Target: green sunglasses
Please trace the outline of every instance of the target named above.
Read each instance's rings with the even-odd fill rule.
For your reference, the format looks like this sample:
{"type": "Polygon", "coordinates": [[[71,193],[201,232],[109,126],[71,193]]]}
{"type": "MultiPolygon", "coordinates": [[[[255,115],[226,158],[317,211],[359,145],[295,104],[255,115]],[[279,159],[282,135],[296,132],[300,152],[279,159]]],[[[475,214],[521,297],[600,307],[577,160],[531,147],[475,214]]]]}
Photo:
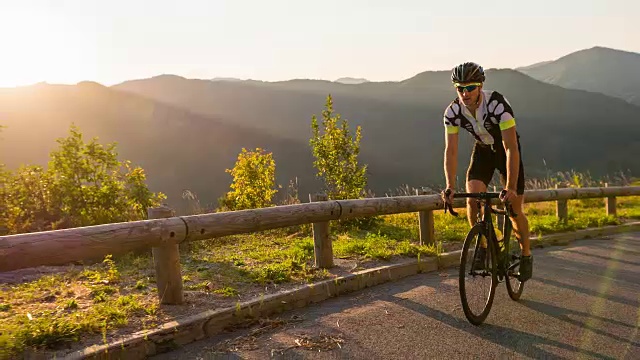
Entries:
{"type": "Polygon", "coordinates": [[[456,83],[455,86],[458,92],[462,93],[465,89],[467,92],[471,92],[475,90],[481,84],[479,83],[470,84],[465,86],[462,86],[456,83]]]}

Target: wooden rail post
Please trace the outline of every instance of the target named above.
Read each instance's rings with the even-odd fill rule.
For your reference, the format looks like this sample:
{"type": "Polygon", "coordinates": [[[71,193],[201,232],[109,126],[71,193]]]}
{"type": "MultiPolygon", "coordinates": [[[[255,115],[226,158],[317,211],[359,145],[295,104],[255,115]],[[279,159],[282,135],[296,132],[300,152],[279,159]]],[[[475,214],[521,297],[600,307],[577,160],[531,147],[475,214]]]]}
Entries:
{"type": "MultiPolygon", "coordinates": [[[[418,211],[419,225],[420,245],[431,244],[435,243],[434,219],[434,215],[432,210],[428,210],[424,211],[418,211]]],[[[416,192],[417,195],[426,195],[429,193],[423,189],[417,189],[416,192]]]]}
{"type": "MultiPolygon", "coordinates": [[[[312,224],[313,232],[314,244],[315,266],[321,268],[328,268],[333,267],[333,259],[332,242],[329,236],[329,224],[328,220],[323,222],[315,222],[312,224]]],[[[310,202],[328,201],[328,196],[325,194],[309,194],[310,202]]]]}
{"type": "MultiPolygon", "coordinates": [[[[609,215],[616,216],[617,212],[616,209],[616,205],[617,201],[615,196],[612,196],[605,198],[606,215],[609,215]]],[[[608,183],[605,183],[605,187],[608,187],[608,183]]]]}
{"type": "MultiPolygon", "coordinates": [[[[182,304],[184,300],[183,293],[183,287],[180,264],[180,258],[179,245],[171,238],[166,244],[156,247],[152,247],[158,293],[161,304],[171,304],[173,305],[182,304]]],[[[173,209],[164,206],[153,208],[148,208],[148,218],[152,219],[169,218],[174,216],[173,209]]]]}
{"type": "MultiPolygon", "coordinates": [[[[560,199],[562,200],[557,200],[556,205],[556,212],[558,219],[562,222],[566,223],[568,218],[568,200],[566,199],[560,199]]],[[[563,188],[564,186],[560,184],[556,184],[555,188],[557,189],[559,188],[563,188]]]]}

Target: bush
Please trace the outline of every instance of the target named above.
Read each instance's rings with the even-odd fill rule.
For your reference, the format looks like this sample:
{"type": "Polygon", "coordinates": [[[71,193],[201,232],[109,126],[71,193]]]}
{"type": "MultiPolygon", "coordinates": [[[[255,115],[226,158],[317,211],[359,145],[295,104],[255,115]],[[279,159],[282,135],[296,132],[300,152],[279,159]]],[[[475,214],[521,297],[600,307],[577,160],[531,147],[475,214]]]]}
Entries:
{"type": "Polygon", "coordinates": [[[59,148],[51,153],[48,170],[40,166],[26,165],[21,167],[14,173],[2,170],[0,174],[0,217],[7,233],[18,233],[139,220],[146,218],[147,208],[159,205],[162,199],[167,198],[161,193],[151,193],[146,184],[146,175],[141,167],[133,167],[129,161],[117,161],[116,144],[110,144],[105,147],[98,142],[96,137],[86,144],[79,129],[72,124],[68,138],[58,139],[59,148]]]}
{"type": "Polygon", "coordinates": [[[228,169],[225,170],[233,176],[233,181],[230,186],[232,190],[226,193],[224,197],[219,200],[222,209],[235,210],[261,208],[271,206],[273,198],[277,191],[275,188],[275,163],[272,154],[260,148],[256,148],[255,151],[248,151],[243,147],[232,170],[228,169]]]}
{"type": "Polygon", "coordinates": [[[326,108],[322,113],[323,117],[322,122],[323,134],[320,134],[320,126],[315,115],[312,118],[312,129],[313,137],[309,140],[315,158],[314,165],[318,171],[316,175],[323,180],[329,199],[335,200],[342,199],[357,199],[363,196],[367,181],[366,176],[367,165],[358,165],[358,156],[360,151],[361,127],[357,125],[354,139],[351,135],[347,120],[341,119],[340,113],[334,116],[332,99],[330,94],[326,101],[326,108]]]}

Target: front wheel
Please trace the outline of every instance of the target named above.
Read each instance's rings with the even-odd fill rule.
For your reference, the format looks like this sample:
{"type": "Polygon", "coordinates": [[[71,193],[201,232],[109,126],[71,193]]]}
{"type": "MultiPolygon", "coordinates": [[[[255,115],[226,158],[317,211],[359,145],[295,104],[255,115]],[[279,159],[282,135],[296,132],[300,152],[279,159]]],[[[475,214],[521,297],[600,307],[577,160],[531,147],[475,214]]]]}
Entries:
{"type": "Polygon", "coordinates": [[[496,250],[493,243],[484,234],[484,226],[481,222],[473,226],[466,237],[461,254],[459,274],[459,286],[461,302],[465,315],[469,322],[475,325],[479,325],[483,323],[490,311],[494,298],[497,281],[497,261],[496,250]],[[482,262],[478,261],[474,255],[480,255],[483,251],[485,255],[482,262]],[[484,246],[484,251],[480,248],[484,246]]]}

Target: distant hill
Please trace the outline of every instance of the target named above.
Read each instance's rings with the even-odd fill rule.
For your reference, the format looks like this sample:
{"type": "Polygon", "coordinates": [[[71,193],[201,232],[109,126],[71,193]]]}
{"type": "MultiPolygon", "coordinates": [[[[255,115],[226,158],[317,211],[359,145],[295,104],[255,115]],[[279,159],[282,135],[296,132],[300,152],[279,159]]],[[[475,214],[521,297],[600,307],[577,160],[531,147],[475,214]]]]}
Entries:
{"type": "MultiPolygon", "coordinates": [[[[83,82],[76,85],[53,85],[43,84],[11,89],[0,89],[0,123],[6,127],[0,133],[0,162],[13,169],[22,164],[34,164],[46,166],[50,152],[57,147],[56,139],[67,136],[71,122],[79,126],[86,140],[98,135],[101,144],[116,142],[120,160],[127,159],[146,170],[150,187],[154,191],[162,191],[168,195],[167,203],[184,212],[188,203],[182,199],[183,190],[190,190],[200,198],[203,206],[214,203],[230,188],[231,176],[223,170],[233,166],[243,146],[249,149],[261,147],[275,154],[277,183],[283,187],[275,200],[283,199],[289,181],[298,179],[301,200],[308,201],[308,194],[321,190],[321,184],[314,176],[313,159],[307,139],[290,139],[238,124],[229,123],[213,116],[201,114],[91,82],[83,82]]],[[[402,172],[393,164],[382,164],[371,156],[365,156],[375,177],[371,181],[372,188],[385,189],[385,182],[402,172]]]]}
{"type": "MultiPolygon", "coordinates": [[[[428,71],[399,82],[372,82],[348,86],[328,81],[304,80],[259,83],[255,82],[219,83],[165,76],[125,82],[114,87],[205,115],[214,116],[225,122],[254,128],[267,133],[299,141],[307,141],[310,135],[309,121],[312,114],[320,115],[327,94],[332,94],[336,111],[355,125],[363,125],[362,157],[366,161],[377,160],[382,164],[393,164],[400,170],[392,178],[381,180],[380,174],[374,174],[386,187],[393,188],[404,183],[415,185],[442,181],[442,153],[443,141],[442,114],[445,107],[455,96],[447,71],[428,71]]],[[[529,176],[545,174],[543,159],[552,170],[568,170],[591,171],[594,176],[638,167],[640,161],[627,155],[640,152],[640,127],[635,125],[639,108],[622,100],[595,93],[568,89],[538,81],[518,71],[507,69],[488,69],[486,88],[502,91],[514,106],[524,149],[523,155],[529,176]]],[[[459,174],[462,178],[468,159],[468,152],[462,152],[459,174]]],[[[468,150],[472,140],[463,133],[463,145],[468,150]]]]}
{"type": "Polygon", "coordinates": [[[336,80],[335,81],[335,82],[345,84],[360,84],[364,83],[369,82],[369,80],[362,78],[355,78],[347,77],[343,77],[336,80]]]}
{"type": "Polygon", "coordinates": [[[226,81],[233,82],[242,81],[242,80],[238,78],[228,77],[216,77],[210,80],[213,81],[226,81]]]}
{"type": "Polygon", "coordinates": [[[516,69],[538,80],[568,88],[597,92],[622,99],[640,106],[640,54],[603,47],[595,47],[571,53],[554,61],[532,65],[516,69]]]}
{"type": "Polygon", "coordinates": [[[551,63],[554,61],[541,61],[543,62],[535,63],[527,66],[516,68],[519,70],[531,70],[551,63]]]}
{"type": "MultiPolygon", "coordinates": [[[[444,109],[455,96],[447,71],[426,71],[399,82],[368,82],[350,85],[323,80],[296,80],[273,82],[251,80],[229,81],[194,80],[172,75],[165,75],[129,81],[110,87],[91,82],[83,82],[76,85],[39,85],[10,89],[0,89],[0,123],[8,126],[0,134],[0,160],[13,168],[24,163],[46,165],[50,151],[56,147],[55,138],[66,136],[71,122],[75,122],[87,138],[97,135],[102,143],[117,141],[121,159],[128,159],[146,169],[152,190],[167,192],[169,204],[180,209],[186,205],[181,196],[184,189],[194,190],[204,204],[214,203],[228,188],[232,178],[224,170],[232,167],[241,148],[262,147],[275,154],[277,182],[285,188],[290,180],[299,179],[301,201],[308,201],[308,193],[321,190],[321,184],[314,176],[313,159],[309,145],[311,115],[321,117],[327,94],[333,95],[335,111],[350,122],[350,126],[363,125],[363,136],[360,160],[369,165],[369,189],[381,196],[404,185],[440,187],[443,182],[442,164],[444,140],[442,117],[444,109]]],[[[508,98],[515,110],[527,177],[545,176],[547,168],[552,171],[568,170],[589,171],[595,177],[630,168],[635,175],[640,168],[640,158],[630,155],[640,153],[640,128],[637,124],[640,108],[620,99],[593,92],[568,89],[536,80],[522,72],[508,69],[488,69],[486,88],[500,91],[508,98]]],[[[458,175],[462,185],[473,139],[462,131],[458,175]]]]}
{"type": "Polygon", "coordinates": [[[223,169],[232,168],[242,147],[252,148],[263,147],[272,152],[277,163],[277,180],[285,189],[288,182],[298,176],[303,191],[312,191],[316,186],[313,177],[312,158],[306,143],[284,139],[255,130],[219,121],[213,117],[208,117],[93,83],[83,83],[76,85],[42,85],[13,89],[0,89],[0,122],[7,127],[0,133],[0,162],[14,168],[21,164],[33,164],[46,165],[51,151],[58,146],[54,139],[67,136],[71,121],[79,126],[86,140],[95,136],[104,144],[116,141],[120,159],[128,159],[146,170],[150,187],[154,191],[161,191],[167,194],[169,204],[180,209],[187,205],[182,199],[183,190],[189,189],[198,195],[204,205],[215,202],[229,186],[231,178],[223,169]]]}

